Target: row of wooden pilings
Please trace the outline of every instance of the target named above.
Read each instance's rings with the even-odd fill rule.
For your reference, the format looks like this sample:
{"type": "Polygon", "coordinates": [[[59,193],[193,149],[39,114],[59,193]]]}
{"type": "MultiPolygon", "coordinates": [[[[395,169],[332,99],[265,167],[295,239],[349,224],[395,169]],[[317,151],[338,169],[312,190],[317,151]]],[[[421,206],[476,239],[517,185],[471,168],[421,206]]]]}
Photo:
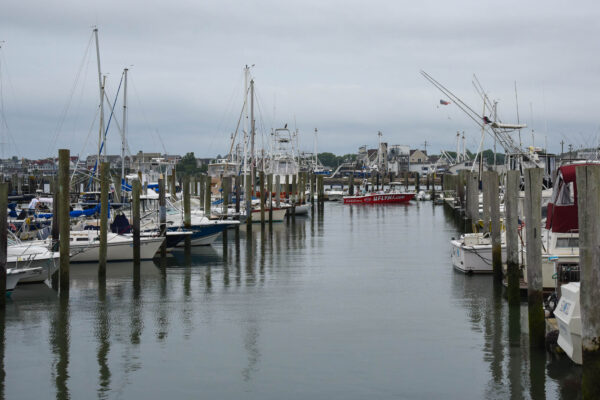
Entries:
{"type": "MultiPolygon", "coordinates": [[[[520,299],[519,231],[521,227],[519,219],[518,193],[523,188],[525,193],[523,210],[526,250],[528,319],[530,347],[545,348],[545,315],[543,306],[542,257],[542,244],[541,231],[543,170],[539,168],[525,169],[522,183],[520,171],[508,171],[503,177],[504,185],[506,244],[506,294],[510,312],[519,312],[520,299]]],[[[584,165],[576,168],[577,191],[576,200],[578,205],[580,264],[580,304],[581,310],[583,363],[582,368],[582,398],[600,399],[600,307],[597,300],[600,296],[600,165],[584,165]]],[[[483,193],[483,213],[479,216],[479,175],[468,171],[462,171],[457,175],[445,175],[443,190],[453,190],[461,205],[467,226],[474,232],[478,226],[491,235],[493,275],[495,284],[501,287],[504,276],[501,249],[501,224],[499,204],[500,176],[494,171],[484,171],[481,178],[483,193]]]]}
{"type": "MultiPolygon", "coordinates": [[[[70,229],[70,180],[69,169],[70,151],[62,148],[59,152],[59,161],[58,176],[55,183],[56,190],[53,205],[52,236],[54,247],[58,246],[60,254],[58,274],[53,280],[53,284],[62,295],[68,295],[69,289],[70,229]]],[[[292,177],[291,184],[287,175],[283,190],[279,175],[275,177],[275,193],[273,193],[273,176],[259,172],[259,184],[253,187],[260,187],[261,211],[261,226],[265,224],[266,203],[275,195],[276,208],[280,207],[281,193],[285,194],[284,199],[292,204],[291,218],[295,217],[295,206],[304,204],[306,186],[309,185],[310,201],[313,206],[316,192],[318,204],[322,205],[324,198],[323,176],[304,172],[292,177]]],[[[183,177],[182,187],[184,218],[184,227],[189,228],[191,224],[191,195],[203,200],[205,215],[211,216],[212,179],[204,174],[197,177],[183,177]]],[[[101,163],[100,168],[100,189],[101,193],[100,236],[98,274],[100,280],[106,279],[108,219],[109,205],[108,198],[110,179],[109,163],[101,163]]],[[[6,289],[7,237],[7,210],[9,183],[0,183],[0,304],[5,305],[6,289]]],[[[142,191],[141,180],[133,180],[131,204],[132,212],[133,254],[134,275],[139,274],[140,258],[140,195],[142,191]]],[[[221,180],[221,186],[223,201],[223,209],[227,211],[230,193],[235,193],[236,203],[236,212],[240,211],[240,196],[242,188],[242,177],[226,177],[221,180]]],[[[166,186],[165,177],[159,177],[159,218],[160,234],[164,236],[166,231],[166,186]]],[[[245,178],[246,188],[247,210],[251,210],[250,201],[252,194],[253,183],[249,174],[245,178]]],[[[176,200],[176,176],[174,172],[169,178],[170,193],[176,200]]],[[[166,256],[166,245],[164,242],[160,252],[161,260],[166,256]]],[[[272,223],[272,207],[268,206],[269,220],[272,223]]],[[[247,223],[252,224],[252,217],[249,213],[247,223]]]]}

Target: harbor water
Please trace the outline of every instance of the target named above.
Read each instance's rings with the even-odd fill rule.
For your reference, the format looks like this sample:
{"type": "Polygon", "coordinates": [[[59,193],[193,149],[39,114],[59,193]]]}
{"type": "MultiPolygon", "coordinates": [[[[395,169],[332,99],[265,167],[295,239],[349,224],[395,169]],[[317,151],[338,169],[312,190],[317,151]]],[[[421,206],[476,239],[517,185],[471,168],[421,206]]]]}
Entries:
{"type": "Polygon", "coordinates": [[[209,247],[176,250],[162,267],[159,260],[142,262],[139,278],[134,279],[132,263],[109,263],[105,285],[98,285],[97,265],[72,264],[70,297],[64,300],[45,285],[18,286],[0,322],[0,389],[6,399],[86,398],[131,399],[199,398],[216,399],[541,399],[580,398],[581,371],[567,359],[528,349],[526,302],[512,311],[490,276],[466,276],[451,269],[449,240],[458,233],[454,217],[440,205],[412,202],[406,205],[347,205],[326,202],[322,214],[316,207],[313,215],[265,227],[255,224],[251,232],[229,230],[225,244],[219,240],[209,247]]]}

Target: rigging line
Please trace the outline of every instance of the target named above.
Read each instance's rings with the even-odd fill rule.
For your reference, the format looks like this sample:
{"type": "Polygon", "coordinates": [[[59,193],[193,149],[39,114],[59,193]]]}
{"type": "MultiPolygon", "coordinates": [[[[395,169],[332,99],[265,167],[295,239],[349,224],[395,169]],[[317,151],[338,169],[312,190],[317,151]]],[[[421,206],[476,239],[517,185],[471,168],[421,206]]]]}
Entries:
{"type": "Polygon", "coordinates": [[[72,86],[66,103],[60,115],[59,120],[55,129],[53,133],[53,138],[48,149],[48,153],[50,153],[51,149],[55,147],[59,135],[65,120],[72,101],[74,96],[75,91],[77,86],[86,60],[88,56],[90,47],[92,42],[93,34],[92,32],[89,40],[82,59],[76,74],[75,80],[72,86]]]}
{"type": "MultiPolygon", "coordinates": [[[[237,91],[238,91],[242,81],[243,81],[243,73],[242,73],[233,88],[230,95],[220,119],[219,120],[216,129],[217,135],[210,135],[213,140],[222,133],[221,130],[225,124],[225,120],[227,116],[234,110],[234,98],[237,91]]],[[[209,146],[208,151],[210,151],[212,144],[212,140],[209,146]]],[[[244,98],[244,105],[246,102],[247,95],[244,98]]],[[[239,121],[238,126],[239,128],[239,121]]]]}
{"type": "Polygon", "coordinates": [[[233,140],[232,140],[229,152],[230,156],[231,155],[237,135],[243,116],[244,109],[247,102],[247,95],[246,95],[242,106],[234,134],[233,140]]]}
{"type": "MultiPolygon", "coordinates": [[[[96,110],[94,117],[89,129],[83,146],[78,154],[77,155],[79,161],[81,156],[81,155],[87,146],[88,141],[93,130],[95,123],[100,111],[100,107],[97,107],[96,110]]],[[[77,169],[75,169],[71,178],[71,182],[73,181],[76,170],[77,169]]]]}
{"type": "Polygon", "coordinates": [[[160,142],[166,155],[166,149],[158,132],[157,128],[152,128],[153,125],[151,125],[147,116],[145,109],[142,104],[141,100],[141,96],[140,96],[135,83],[135,79],[133,79],[134,74],[130,75],[132,76],[128,76],[128,82],[133,89],[134,96],[138,103],[140,111],[142,115],[143,121],[145,124],[145,128],[149,131],[153,131],[157,135],[160,142]]]}

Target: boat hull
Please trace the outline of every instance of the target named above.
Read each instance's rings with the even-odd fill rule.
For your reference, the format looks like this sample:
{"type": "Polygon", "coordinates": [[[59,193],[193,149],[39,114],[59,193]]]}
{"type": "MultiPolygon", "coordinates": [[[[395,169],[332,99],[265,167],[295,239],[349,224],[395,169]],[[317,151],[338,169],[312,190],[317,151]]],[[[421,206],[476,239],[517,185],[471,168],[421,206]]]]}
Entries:
{"type": "MultiPolygon", "coordinates": [[[[452,240],[451,243],[452,249],[451,256],[453,267],[457,270],[464,273],[493,273],[492,254],[492,249],[491,245],[481,245],[467,246],[460,240],[452,240]]],[[[506,247],[502,245],[501,250],[502,258],[506,260],[506,247]]]]}
{"type": "Polygon", "coordinates": [[[406,203],[413,199],[415,195],[414,193],[390,193],[380,194],[375,193],[371,194],[357,196],[344,196],[343,199],[344,204],[377,204],[400,203],[406,203]]]}
{"type": "MultiPolygon", "coordinates": [[[[99,262],[99,242],[96,243],[87,243],[80,245],[71,243],[71,253],[70,262],[99,262]]],[[[107,261],[128,261],[133,260],[133,238],[129,241],[119,241],[115,243],[107,242],[107,261]]],[[[140,238],[140,259],[152,259],[164,241],[164,237],[158,237],[154,238],[140,238]]]]}

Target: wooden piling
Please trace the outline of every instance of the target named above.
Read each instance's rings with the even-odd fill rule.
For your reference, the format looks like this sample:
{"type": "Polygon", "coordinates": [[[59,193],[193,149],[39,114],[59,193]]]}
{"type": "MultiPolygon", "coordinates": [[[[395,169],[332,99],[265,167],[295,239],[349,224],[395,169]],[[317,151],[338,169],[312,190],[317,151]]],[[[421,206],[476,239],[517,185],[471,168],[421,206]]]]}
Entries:
{"type": "Polygon", "coordinates": [[[420,175],[417,171],[415,174],[415,190],[418,194],[420,190],[420,175]]]}
{"type": "Polygon", "coordinates": [[[108,208],[109,206],[108,201],[109,179],[109,163],[102,162],[100,168],[100,178],[101,192],[100,201],[101,205],[100,220],[100,233],[99,256],[98,274],[100,278],[106,278],[107,250],[108,215],[108,208]]]}
{"type": "Polygon", "coordinates": [[[290,202],[290,182],[289,175],[286,175],[285,178],[285,192],[284,190],[286,202],[290,202]]]}
{"type": "Polygon", "coordinates": [[[268,206],[269,214],[269,225],[273,224],[272,223],[273,215],[273,203],[272,199],[273,187],[273,175],[268,173],[267,178],[267,196],[266,201],[268,202],[269,208],[268,206]]]}
{"type": "Polygon", "coordinates": [[[212,180],[210,176],[206,176],[205,178],[204,199],[204,215],[208,218],[210,219],[211,215],[211,190],[212,180]]]}
{"type": "Polygon", "coordinates": [[[265,176],[264,171],[260,171],[259,173],[260,187],[260,208],[261,226],[264,226],[265,222],[265,176]]]}
{"type": "Polygon", "coordinates": [[[499,185],[498,174],[494,171],[488,172],[488,181],[490,185],[489,195],[490,203],[491,233],[492,255],[493,270],[494,280],[497,285],[501,285],[503,277],[503,266],[501,248],[501,231],[499,201],[499,185]]]}
{"type": "Polygon", "coordinates": [[[235,176],[235,195],[236,197],[235,210],[239,217],[241,201],[240,200],[241,193],[240,188],[240,178],[242,178],[238,175],[239,176],[235,176]]]}
{"type": "Polygon", "coordinates": [[[223,213],[226,220],[228,217],[229,199],[230,195],[231,183],[231,177],[223,177],[221,183],[222,181],[222,187],[223,209],[223,213]]]}
{"type": "Polygon", "coordinates": [[[505,191],[505,212],[507,267],[507,294],[509,306],[519,306],[520,302],[520,281],[518,249],[518,196],[520,175],[519,171],[513,170],[507,172],[507,177],[505,191]]]}
{"type": "Polygon", "coordinates": [[[70,225],[69,206],[70,202],[69,189],[70,176],[69,175],[70,151],[67,149],[59,149],[58,189],[59,195],[59,231],[60,249],[59,286],[61,294],[68,294],[70,285],[69,272],[70,250],[70,225]]]}
{"type": "Polygon", "coordinates": [[[199,175],[198,178],[198,197],[201,209],[202,208],[204,207],[204,203],[205,183],[205,175],[199,175]]]}
{"type": "Polygon", "coordinates": [[[276,207],[278,208],[280,207],[281,189],[280,175],[276,175],[275,177],[275,181],[276,203],[276,207]]]}
{"type": "Polygon", "coordinates": [[[465,179],[467,179],[467,192],[468,196],[466,202],[466,208],[467,217],[471,222],[472,233],[477,231],[476,225],[479,219],[479,191],[478,187],[479,179],[478,174],[474,172],[465,174],[465,179]]]}
{"type": "Polygon", "coordinates": [[[190,188],[190,180],[188,176],[183,177],[183,197],[184,219],[184,227],[188,229],[191,228],[191,211],[190,188]]]}
{"type": "MultiPolygon", "coordinates": [[[[4,310],[6,302],[6,290],[7,268],[7,233],[8,229],[7,218],[8,194],[8,184],[3,182],[0,185],[0,309],[4,310]]],[[[4,319],[4,315],[3,312],[1,318],[4,319]]],[[[5,346],[2,342],[0,345],[5,346]]]]}
{"type": "Polygon", "coordinates": [[[310,175],[310,198],[311,206],[314,206],[314,196],[315,180],[315,176],[314,172],[311,172],[310,175]]]}
{"type": "Polygon", "coordinates": [[[353,172],[352,172],[349,179],[349,195],[352,196],[354,195],[354,176],[353,172]]]}
{"type": "Polygon", "coordinates": [[[251,201],[253,193],[252,192],[253,183],[251,174],[246,174],[245,190],[246,212],[246,219],[247,225],[250,229],[251,228],[252,220],[252,210],[251,201]]]}
{"type": "Polygon", "coordinates": [[[529,332],[530,346],[535,347],[543,348],[545,343],[545,319],[543,307],[543,297],[542,292],[543,288],[542,275],[541,242],[541,237],[540,233],[541,225],[541,202],[542,174],[543,170],[540,168],[531,168],[525,170],[525,206],[526,240],[527,246],[526,253],[528,288],[528,300],[529,332]]]}
{"type": "Polygon", "coordinates": [[[140,202],[141,182],[138,180],[133,180],[132,185],[132,215],[133,251],[133,261],[135,266],[139,266],[141,261],[140,250],[141,243],[140,236],[140,202]]]}
{"type": "Polygon", "coordinates": [[[600,165],[587,165],[576,167],[577,198],[578,210],[581,283],[580,290],[580,300],[582,335],[582,389],[583,399],[600,399],[600,310],[597,301],[600,296],[600,275],[598,271],[600,264],[600,165]]]}
{"type": "Polygon", "coordinates": [[[176,171],[174,167],[170,178],[170,184],[171,190],[170,188],[171,196],[171,200],[174,201],[172,202],[177,201],[176,188],[176,171]]]}
{"type": "MultiPolygon", "coordinates": [[[[166,186],[164,178],[162,174],[161,174],[158,181],[159,191],[159,219],[160,235],[166,238],[166,192],[166,186]]],[[[160,255],[161,259],[161,268],[166,261],[166,240],[162,243],[160,255]]]]}

